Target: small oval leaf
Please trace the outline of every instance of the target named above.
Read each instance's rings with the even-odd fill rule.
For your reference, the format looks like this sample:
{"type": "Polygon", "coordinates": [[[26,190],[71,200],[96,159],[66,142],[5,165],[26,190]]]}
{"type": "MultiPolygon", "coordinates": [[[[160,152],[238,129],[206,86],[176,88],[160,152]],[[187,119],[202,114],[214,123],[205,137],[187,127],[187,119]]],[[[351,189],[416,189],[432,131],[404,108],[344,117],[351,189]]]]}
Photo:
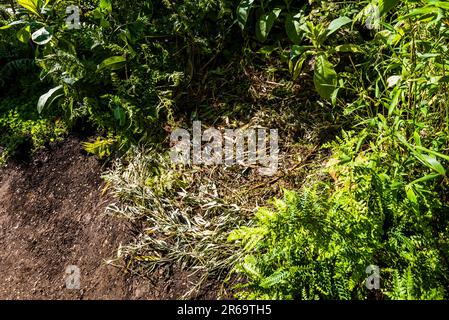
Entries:
{"type": "Polygon", "coordinates": [[[122,56],[114,56],[106,59],[98,66],[98,70],[101,71],[105,69],[116,70],[118,70],[125,66],[126,62],[126,58],[125,58],[122,56]]]}

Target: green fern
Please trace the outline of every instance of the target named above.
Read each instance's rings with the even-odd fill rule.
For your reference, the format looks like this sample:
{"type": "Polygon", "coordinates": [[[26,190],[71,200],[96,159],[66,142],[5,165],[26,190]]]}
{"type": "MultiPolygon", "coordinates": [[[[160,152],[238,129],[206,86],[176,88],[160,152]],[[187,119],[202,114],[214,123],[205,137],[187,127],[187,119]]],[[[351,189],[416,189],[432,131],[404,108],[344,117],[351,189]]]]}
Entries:
{"type": "Polygon", "coordinates": [[[83,145],[84,150],[89,153],[97,156],[101,159],[107,157],[111,155],[111,151],[116,141],[114,138],[105,138],[99,137],[95,140],[90,142],[84,142],[83,145]]]}

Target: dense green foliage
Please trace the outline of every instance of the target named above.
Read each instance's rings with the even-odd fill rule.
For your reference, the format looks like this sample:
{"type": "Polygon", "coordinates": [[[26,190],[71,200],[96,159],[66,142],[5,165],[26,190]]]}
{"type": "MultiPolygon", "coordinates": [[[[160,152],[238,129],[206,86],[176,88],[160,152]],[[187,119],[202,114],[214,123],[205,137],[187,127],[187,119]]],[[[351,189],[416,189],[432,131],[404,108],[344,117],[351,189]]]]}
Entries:
{"type": "Polygon", "coordinates": [[[22,44],[10,44],[33,51],[36,63],[40,68],[40,79],[53,83],[51,87],[38,103],[38,112],[47,112],[58,105],[67,122],[72,123],[77,119],[86,119],[91,125],[114,135],[114,139],[107,140],[119,142],[119,146],[125,146],[161,133],[161,123],[171,119],[174,101],[181,98],[195,74],[195,66],[206,61],[221,48],[222,36],[227,27],[225,22],[219,23],[228,12],[221,1],[185,1],[183,5],[175,5],[168,1],[75,1],[24,1],[17,1],[28,10],[19,7],[17,16],[4,27],[11,37],[16,35],[22,44]],[[68,29],[66,8],[73,3],[81,8],[81,29],[68,29]]]}
{"type": "MultiPolygon", "coordinates": [[[[353,27],[340,17],[329,24],[346,25],[337,41],[352,53],[348,57],[338,56],[336,69],[346,60],[345,68],[337,75],[333,65],[326,59],[333,50],[318,46],[327,53],[319,53],[315,65],[315,72],[323,75],[315,75],[315,85],[321,96],[332,98],[354,122],[353,131],[343,133],[341,138],[329,145],[333,155],[319,180],[311,179],[299,193],[287,192],[284,201],[276,200],[273,210],[263,209],[259,211],[255,227],[235,230],[229,239],[243,241],[247,256],[235,270],[247,275],[249,281],[240,295],[246,298],[363,299],[370,295],[365,286],[366,268],[370,265],[380,266],[382,281],[382,292],[387,299],[409,299],[448,298],[448,213],[446,168],[449,158],[446,154],[448,145],[447,64],[448,7],[446,3],[433,1],[426,5],[413,1],[383,1],[396,9],[394,13],[382,8],[376,27],[370,33],[370,39],[355,38],[355,27],[358,20],[364,20],[367,2],[362,2],[356,6],[335,4],[334,9],[348,15],[353,27]],[[333,81],[333,90],[322,90],[322,83],[329,84],[333,81]]],[[[309,46],[316,47],[316,41],[307,35],[312,28],[320,34],[322,30],[330,30],[325,15],[320,15],[320,22],[308,15],[306,25],[300,25],[297,30],[308,39],[300,50],[300,60],[305,58],[309,46]]]]}
{"type": "MultiPolygon", "coordinates": [[[[135,1],[103,0],[77,1],[19,0],[16,14],[0,10],[0,85],[2,100],[0,104],[0,145],[8,150],[2,157],[12,154],[24,140],[31,139],[35,149],[63,135],[67,128],[81,122],[93,127],[100,134],[95,141],[86,143],[85,150],[103,157],[143,142],[164,145],[165,133],[178,123],[199,117],[195,104],[203,105],[209,90],[215,94],[228,84],[208,82],[211,76],[227,76],[236,70],[247,72],[246,65],[261,70],[274,65],[291,84],[298,83],[306,90],[316,89],[309,95],[334,123],[340,137],[320,147],[330,154],[325,164],[317,163],[298,190],[286,192],[283,200],[273,200],[271,207],[260,209],[249,226],[237,228],[238,222],[230,218],[236,205],[231,201],[216,202],[208,195],[203,201],[189,195],[175,181],[179,175],[164,160],[150,161],[156,155],[135,157],[133,169],[120,167],[107,175],[108,181],[115,184],[116,193],[126,205],[125,215],[146,216],[152,235],[159,225],[165,232],[164,242],[145,235],[142,243],[131,250],[152,269],[171,259],[219,272],[227,268],[243,280],[236,289],[238,297],[256,299],[449,299],[449,209],[447,168],[449,139],[448,66],[449,4],[443,1],[427,0],[318,1],[267,0],[135,1]],[[82,10],[81,29],[68,29],[66,7],[71,4],[79,5],[82,10]],[[369,265],[379,266],[381,273],[381,290],[369,291],[365,285],[369,265]],[[206,224],[198,215],[188,216],[197,208],[205,209],[206,224]],[[207,253],[215,266],[203,262],[207,253]],[[230,258],[233,248],[240,248],[241,252],[230,258]],[[184,219],[177,217],[182,206],[184,219]],[[236,62],[245,66],[229,67],[236,62]],[[228,244],[224,241],[231,228],[228,244]],[[184,248],[182,254],[172,248],[184,248]]],[[[242,115],[237,106],[226,119],[242,115]]],[[[219,114],[208,105],[203,113],[219,114]]]]}
{"type": "MultiPolygon", "coordinates": [[[[58,116],[58,110],[49,110],[44,118],[40,116],[36,107],[40,95],[48,89],[49,83],[39,81],[39,70],[35,63],[33,52],[30,48],[20,42],[15,33],[0,32],[0,94],[1,98],[0,105],[0,165],[11,156],[17,156],[26,157],[31,149],[36,150],[49,142],[54,141],[66,134],[66,125],[58,116]]],[[[5,18],[10,17],[5,12],[5,18]]]]}

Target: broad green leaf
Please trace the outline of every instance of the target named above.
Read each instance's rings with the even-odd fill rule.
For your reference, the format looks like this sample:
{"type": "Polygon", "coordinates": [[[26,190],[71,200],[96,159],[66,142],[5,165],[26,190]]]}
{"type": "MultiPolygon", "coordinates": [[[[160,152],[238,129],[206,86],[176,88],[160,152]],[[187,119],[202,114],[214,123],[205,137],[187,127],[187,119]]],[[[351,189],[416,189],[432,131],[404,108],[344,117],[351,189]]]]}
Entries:
{"type": "Polygon", "coordinates": [[[7,25],[0,27],[0,30],[3,30],[8,29],[16,25],[18,25],[27,23],[26,21],[22,20],[19,20],[12,22],[7,25]]]}
{"type": "Polygon", "coordinates": [[[304,32],[301,30],[300,25],[299,17],[298,15],[294,16],[291,14],[287,14],[286,19],[285,26],[287,35],[291,41],[295,44],[300,44],[302,41],[304,32]]]}
{"type": "Polygon", "coordinates": [[[40,16],[40,13],[39,0],[17,0],[18,4],[25,8],[32,13],[38,16],[40,16]]]}
{"type": "Polygon", "coordinates": [[[254,0],[242,0],[239,5],[237,9],[237,20],[242,30],[244,29],[251,10],[254,2],[254,0]]]}
{"type": "Polygon", "coordinates": [[[126,59],[122,56],[114,56],[104,60],[98,67],[99,72],[100,71],[106,69],[114,70],[118,70],[125,66],[126,62],[126,59]]]}
{"type": "Polygon", "coordinates": [[[352,19],[349,18],[345,16],[343,16],[336,19],[331,22],[327,29],[326,36],[328,37],[337,31],[342,27],[352,22],[352,19]]]}
{"type": "Polygon", "coordinates": [[[31,37],[31,29],[29,25],[28,25],[18,31],[16,35],[18,40],[22,42],[23,43],[28,43],[31,37]]]}
{"type": "Polygon", "coordinates": [[[259,41],[262,42],[266,41],[271,30],[275,22],[282,10],[283,9],[277,8],[274,9],[274,10],[268,13],[262,15],[257,23],[256,30],[256,36],[259,41]]]}
{"type": "Polygon", "coordinates": [[[34,42],[39,45],[44,45],[51,41],[52,37],[53,37],[52,32],[53,31],[49,28],[44,27],[34,32],[31,37],[33,41],[34,42]]]}
{"type": "Polygon", "coordinates": [[[37,108],[38,112],[41,113],[44,108],[44,107],[48,107],[52,105],[56,100],[64,95],[63,88],[62,84],[50,90],[45,94],[40,97],[38,101],[37,108]]]}
{"type": "Polygon", "coordinates": [[[438,1],[432,1],[431,4],[436,7],[440,8],[444,10],[449,10],[449,4],[448,2],[438,1]]]}
{"type": "Polygon", "coordinates": [[[111,0],[100,0],[100,6],[99,4],[100,9],[101,9],[107,12],[111,12],[112,10],[112,5],[111,0]]]}
{"type": "Polygon", "coordinates": [[[315,66],[314,76],[314,80],[315,88],[322,98],[329,99],[331,98],[333,92],[336,88],[337,84],[337,74],[335,70],[333,65],[329,62],[324,54],[319,54],[316,59],[315,66]]]}
{"type": "Polygon", "coordinates": [[[399,0],[379,0],[378,3],[379,11],[380,15],[383,15],[387,13],[392,9],[398,4],[399,0]]]}
{"type": "Polygon", "coordinates": [[[257,52],[266,56],[267,57],[268,57],[274,53],[278,48],[275,46],[262,46],[257,52]]]}
{"type": "Polygon", "coordinates": [[[428,155],[422,154],[420,154],[416,156],[427,166],[438,173],[443,176],[446,175],[446,171],[445,169],[439,161],[434,157],[428,155]]]}

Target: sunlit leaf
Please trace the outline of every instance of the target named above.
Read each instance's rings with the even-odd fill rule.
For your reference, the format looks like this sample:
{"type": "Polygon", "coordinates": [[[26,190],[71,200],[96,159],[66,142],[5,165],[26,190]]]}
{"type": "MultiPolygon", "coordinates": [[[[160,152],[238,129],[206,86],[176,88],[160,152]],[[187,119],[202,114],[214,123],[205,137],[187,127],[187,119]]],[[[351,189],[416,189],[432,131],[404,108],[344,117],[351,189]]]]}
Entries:
{"type": "Polygon", "coordinates": [[[257,23],[256,30],[256,36],[259,41],[262,42],[266,41],[271,30],[275,22],[282,10],[283,9],[277,8],[274,9],[274,10],[268,13],[262,15],[257,23]]]}
{"type": "Polygon", "coordinates": [[[39,5],[40,1],[38,0],[17,0],[18,4],[25,8],[32,13],[38,16],[40,15],[40,9],[39,5]]]}
{"type": "Polygon", "coordinates": [[[23,24],[27,23],[26,21],[22,20],[19,20],[12,22],[7,25],[0,27],[0,30],[3,30],[8,29],[14,26],[23,24]]]}
{"type": "Polygon", "coordinates": [[[62,84],[50,90],[45,94],[40,97],[38,101],[37,108],[37,109],[40,114],[45,107],[50,107],[56,100],[64,95],[63,88],[62,84]]]}
{"type": "Polygon", "coordinates": [[[114,56],[104,60],[98,67],[98,70],[101,71],[105,69],[116,70],[118,70],[124,67],[126,63],[126,59],[122,56],[114,56]]]}
{"type": "Polygon", "coordinates": [[[237,9],[237,20],[242,30],[243,29],[244,29],[251,10],[254,2],[254,0],[242,0],[238,6],[237,9]]]}
{"type": "Polygon", "coordinates": [[[287,14],[286,19],[285,26],[287,35],[291,41],[295,44],[300,44],[302,41],[304,32],[301,30],[300,25],[299,18],[298,16],[294,16],[291,14],[287,14]]]}
{"type": "Polygon", "coordinates": [[[315,66],[314,77],[314,81],[315,87],[320,96],[326,99],[330,99],[337,85],[337,74],[335,70],[333,65],[329,62],[324,54],[319,54],[316,59],[315,66]]]}
{"type": "Polygon", "coordinates": [[[352,19],[351,19],[347,17],[343,16],[344,17],[340,17],[332,21],[327,29],[326,35],[328,37],[337,31],[342,27],[352,22],[352,19]]]}
{"type": "Polygon", "coordinates": [[[28,25],[18,31],[16,35],[18,40],[22,42],[23,43],[28,43],[31,37],[31,29],[29,25],[28,25]]]}
{"type": "Polygon", "coordinates": [[[441,175],[444,176],[446,173],[446,171],[442,164],[438,161],[435,157],[423,154],[420,154],[418,157],[424,164],[441,175]]]}

